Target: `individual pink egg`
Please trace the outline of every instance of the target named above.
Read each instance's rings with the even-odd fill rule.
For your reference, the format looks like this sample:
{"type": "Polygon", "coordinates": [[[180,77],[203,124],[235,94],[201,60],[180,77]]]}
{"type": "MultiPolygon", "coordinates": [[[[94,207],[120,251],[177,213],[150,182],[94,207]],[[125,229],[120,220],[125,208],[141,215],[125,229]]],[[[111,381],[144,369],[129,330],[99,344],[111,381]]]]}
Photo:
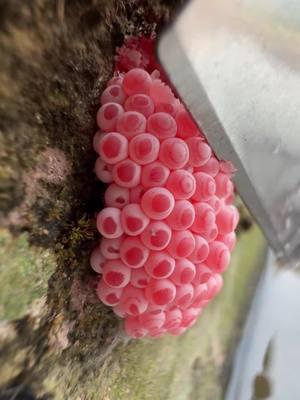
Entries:
{"type": "Polygon", "coordinates": [[[186,258],[194,251],[195,247],[195,240],[193,235],[190,231],[186,230],[187,231],[174,231],[172,232],[172,236],[169,244],[167,248],[167,250],[171,256],[175,258],[175,259],[186,258]]]}
{"type": "Polygon", "coordinates": [[[113,311],[117,316],[121,318],[125,318],[127,315],[123,308],[122,304],[118,303],[120,304],[116,304],[118,305],[112,307],[113,311]]]}
{"type": "Polygon", "coordinates": [[[191,173],[186,170],[181,169],[177,170],[171,172],[166,184],[166,188],[171,191],[175,199],[178,200],[188,199],[195,193],[196,187],[196,182],[194,177],[191,173]]]}
{"type": "Polygon", "coordinates": [[[232,232],[236,229],[239,219],[239,214],[235,206],[224,206],[218,214],[216,218],[216,223],[218,227],[219,234],[224,235],[228,234],[232,232]]]}
{"type": "Polygon", "coordinates": [[[185,285],[178,286],[176,289],[176,296],[174,300],[174,304],[182,309],[184,309],[188,307],[191,303],[193,299],[194,295],[194,289],[193,285],[189,284],[183,284],[185,285]]]}
{"type": "Polygon", "coordinates": [[[151,163],[147,165],[146,165],[142,168],[141,183],[145,188],[164,186],[170,174],[170,170],[164,165],[160,162],[159,161],[155,161],[151,163]]]}
{"type": "MultiPolygon", "coordinates": [[[[168,306],[169,305],[159,305],[151,303],[149,303],[147,308],[147,312],[151,312],[166,311],[168,306]]],[[[150,280],[152,279],[150,276],[150,280]]]]}
{"type": "Polygon", "coordinates": [[[219,173],[215,176],[216,188],[216,194],[217,196],[222,198],[227,196],[231,194],[232,193],[234,189],[233,184],[229,177],[225,174],[223,173],[219,173]]]}
{"type": "Polygon", "coordinates": [[[123,229],[125,233],[132,236],[136,236],[142,233],[148,225],[150,220],[148,216],[144,212],[139,204],[128,204],[122,209],[121,214],[121,224],[123,229]]]}
{"type": "Polygon", "coordinates": [[[158,311],[146,312],[139,316],[139,320],[142,326],[143,326],[148,330],[150,331],[157,330],[163,327],[164,324],[166,319],[165,312],[161,310],[156,310],[158,311]]]}
{"type": "Polygon", "coordinates": [[[203,172],[208,174],[213,177],[214,177],[218,174],[220,169],[219,165],[219,161],[214,157],[211,157],[205,164],[199,167],[195,168],[195,172],[203,172]]]}
{"type": "Polygon", "coordinates": [[[123,288],[113,288],[107,285],[103,279],[101,279],[98,284],[96,292],[98,297],[105,305],[112,306],[116,306],[120,301],[123,292],[123,288]]]}
{"type": "Polygon", "coordinates": [[[142,198],[141,202],[141,206],[146,215],[150,218],[157,220],[161,220],[169,216],[172,211],[174,207],[175,201],[173,196],[170,191],[166,189],[161,187],[151,188],[146,191],[142,198]]]}
{"type": "Polygon", "coordinates": [[[152,277],[157,279],[161,279],[168,278],[173,272],[175,268],[175,260],[166,253],[161,251],[157,251],[159,252],[151,252],[150,255],[145,264],[145,269],[148,274],[152,277]]]}
{"type": "Polygon", "coordinates": [[[208,244],[210,249],[209,254],[206,260],[206,262],[207,266],[217,273],[221,273],[225,271],[229,265],[230,261],[230,252],[226,245],[224,243],[216,241],[214,241],[208,244]]]}
{"type": "Polygon", "coordinates": [[[113,166],[112,173],[113,178],[116,184],[122,187],[132,188],[136,186],[140,183],[141,175],[141,167],[130,159],[126,159],[122,161],[113,166]]]}
{"type": "Polygon", "coordinates": [[[158,339],[164,335],[164,334],[168,332],[165,329],[161,328],[162,329],[158,329],[150,330],[148,334],[149,334],[149,336],[153,339],[158,339]]]}
{"type": "Polygon", "coordinates": [[[102,271],[102,273],[103,279],[108,286],[115,288],[123,288],[129,283],[131,275],[131,270],[120,260],[108,260],[104,265],[102,271]]]}
{"type": "Polygon", "coordinates": [[[115,164],[127,158],[128,156],[128,142],[126,138],[122,135],[116,132],[112,132],[104,135],[101,139],[99,143],[98,148],[99,154],[103,161],[109,164],[115,164]]]}
{"type": "Polygon", "coordinates": [[[146,129],[146,119],[143,114],[140,113],[135,111],[127,111],[122,114],[118,119],[117,124],[117,131],[123,134],[127,139],[131,139],[135,136],[141,133],[144,133],[146,129]]]}
{"type": "Polygon", "coordinates": [[[100,245],[100,250],[103,256],[104,257],[109,260],[118,259],[120,258],[120,247],[124,239],[124,236],[120,236],[119,238],[113,239],[101,238],[100,245]]]}
{"type": "Polygon", "coordinates": [[[148,300],[150,302],[157,305],[165,305],[169,304],[174,301],[176,294],[176,286],[168,279],[152,279],[149,283],[145,290],[146,297],[148,300]]]}
{"type": "Polygon", "coordinates": [[[208,162],[208,161],[211,157],[212,153],[211,147],[204,141],[202,137],[196,136],[198,137],[191,137],[186,140],[187,145],[189,150],[189,164],[193,167],[200,167],[208,162]]]}
{"type": "Polygon", "coordinates": [[[197,264],[201,263],[206,260],[207,257],[209,253],[209,247],[208,243],[202,236],[195,234],[194,235],[195,243],[195,247],[194,251],[190,254],[189,259],[190,260],[195,264],[197,264]]]}
{"type": "Polygon", "coordinates": [[[105,132],[111,132],[115,131],[117,126],[117,122],[120,117],[124,112],[123,108],[120,104],[116,103],[106,103],[100,107],[97,113],[97,123],[100,129],[105,132]]]}
{"type": "Polygon", "coordinates": [[[151,250],[158,251],[165,249],[168,245],[171,239],[172,232],[169,226],[165,223],[161,221],[151,221],[141,235],[141,240],[145,246],[151,250]]]}
{"type": "Polygon", "coordinates": [[[208,281],[207,283],[209,292],[209,297],[212,298],[216,296],[220,291],[222,289],[223,283],[223,279],[221,275],[219,274],[214,274],[208,281]]]}
{"type": "Polygon", "coordinates": [[[110,207],[115,207],[121,209],[130,202],[130,192],[128,188],[122,187],[116,184],[112,183],[108,187],[105,192],[104,196],[106,205],[110,207]]]}
{"type": "Polygon", "coordinates": [[[176,117],[176,122],[178,127],[177,136],[181,138],[186,139],[190,137],[199,137],[203,139],[204,141],[204,138],[196,125],[189,114],[188,114],[186,110],[179,112],[176,117]]]}
{"type": "Polygon", "coordinates": [[[234,189],[233,187],[233,191],[227,195],[227,196],[223,198],[223,201],[225,205],[232,205],[234,203],[235,197],[234,189]]]}
{"type": "Polygon", "coordinates": [[[217,239],[217,241],[223,242],[228,248],[231,253],[234,249],[236,244],[236,236],[235,232],[231,232],[225,235],[218,235],[216,239],[217,239]]]}
{"type": "Polygon", "coordinates": [[[159,70],[158,69],[154,69],[150,74],[150,75],[152,79],[152,80],[159,79],[160,79],[161,74],[159,70]]]}
{"type": "Polygon", "coordinates": [[[206,283],[201,283],[203,284],[195,285],[194,286],[194,297],[192,303],[192,307],[198,308],[202,307],[203,303],[205,303],[208,299],[209,294],[208,287],[206,283]]]}
{"type": "Polygon", "coordinates": [[[207,204],[209,204],[214,210],[216,215],[220,212],[222,205],[222,200],[217,197],[217,196],[213,196],[206,200],[207,204]]]}
{"type": "Polygon", "coordinates": [[[174,271],[170,277],[171,280],[178,286],[187,284],[193,281],[194,278],[196,273],[195,265],[189,260],[187,259],[177,259],[176,262],[174,271]]]}
{"type": "Polygon", "coordinates": [[[152,99],[148,96],[144,94],[136,94],[129,97],[128,98],[125,103],[125,110],[128,111],[136,111],[142,114],[147,118],[154,112],[154,105],[152,99]]]}
{"type": "Polygon", "coordinates": [[[111,207],[106,207],[99,212],[97,216],[97,228],[104,238],[113,239],[120,237],[124,232],[124,231],[121,225],[121,220],[120,209],[111,207]]]}
{"type": "Polygon", "coordinates": [[[123,81],[123,88],[126,94],[129,96],[136,94],[149,94],[151,83],[152,85],[152,80],[150,75],[144,70],[140,68],[133,68],[125,74],[123,81]]]}
{"type": "Polygon", "coordinates": [[[200,232],[202,237],[209,243],[213,241],[217,238],[218,234],[218,231],[217,226],[218,225],[214,224],[209,227],[209,228],[204,231],[200,232]]]}
{"type": "Polygon", "coordinates": [[[149,254],[149,249],[141,242],[140,238],[136,237],[128,237],[124,239],[120,247],[120,256],[123,262],[129,267],[135,269],[139,268],[144,265],[148,258],[149,254]]]}
{"type": "Polygon", "coordinates": [[[147,131],[152,134],[156,136],[159,140],[162,140],[173,137],[176,135],[177,127],[175,119],[169,114],[162,112],[158,112],[160,113],[155,113],[151,115],[148,119],[147,124],[147,131]]]}
{"type": "Polygon", "coordinates": [[[177,308],[174,307],[169,310],[165,311],[165,322],[163,326],[166,330],[174,329],[178,328],[181,324],[182,320],[182,311],[178,308],[177,308]]]}
{"type": "Polygon", "coordinates": [[[104,256],[102,254],[99,247],[97,246],[92,252],[90,256],[90,264],[93,270],[98,273],[101,273],[102,271],[103,266],[106,260],[104,256]]]}
{"type": "Polygon", "coordinates": [[[183,310],[183,316],[181,326],[188,328],[192,327],[197,321],[198,317],[200,314],[202,310],[199,306],[199,308],[197,308],[192,307],[185,310],[183,310]]]}
{"type": "Polygon", "coordinates": [[[104,137],[105,134],[103,133],[99,130],[98,130],[93,137],[93,148],[96,153],[100,152],[99,151],[99,147],[98,149],[99,143],[102,137],[104,137]]]}
{"type": "Polygon", "coordinates": [[[189,228],[193,223],[195,218],[195,211],[193,205],[187,200],[176,200],[175,203],[173,210],[169,216],[167,217],[166,221],[170,226],[173,230],[185,230],[189,228]]]}
{"type": "Polygon", "coordinates": [[[217,293],[216,289],[217,283],[216,276],[222,276],[219,274],[215,273],[214,272],[208,280],[206,284],[208,289],[207,300],[209,302],[213,299],[215,294],[217,293]]]}
{"type": "Polygon", "coordinates": [[[216,185],[213,177],[205,173],[199,172],[193,174],[196,181],[196,188],[195,192],[192,197],[192,200],[198,202],[202,201],[206,201],[208,200],[215,195],[216,189],[216,185]]]}
{"type": "Polygon", "coordinates": [[[125,320],[124,326],[126,334],[130,337],[135,338],[141,338],[145,337],[148,333],[147,329],[141,325],[137,317],[127,317],[125,320]]]}
{"type": "Polygon", "coordinates": [[[178,110],[178,105],[176,101],[172,103],[164,103],[160,102],[156,104],[155,108],[155,112],[164,112],[169,114],[174,118],[175,118],[179,111],[178,110]]]}
{"type": "Polygon", "coordinates": [[[170,138],[162,141],[159,152],[159,160],[164,164],[171,170],[183,168],[187,164],[189,157],[189,151],[188,147],[185,142],[181,139],[177,138],[170,138]]]}
{"type": "Polygon", "coordinates": [[[135,316],[139,315],[146,311],[148,304],[148,302],[144,294],[144,290],[133,286],[129,283],[124,289],[122,294],[121,301],[123,305],[124,310],[128,315],[135,316]]]}
{"type": "Polygon", "coordinates": [[[234,175],[237,170],[233,163],[230,161],[221,160],[219,163],[220,167],[220,171],[226,174],[231,177],[234,175]]]}
{"type": "Polygon", "coordinates": [[[126,96],[124,92],[122,87],[119,85],[109,85],[103,92],[100,100],[102,105],[103,104],[113,102],[113,103],[117,103],[121,105],[123,105],[124,102],[126,98],[126,96]]]}
{"type": "Polygon", "coordinates": [[[104,162],[100,157],[98,157],[95,164],[95,172],[98,179],[104,183],[111,183],[113,180],[112,171],[112,167],[104,162]]]}
{"type": "Polygon", "coordinates": [[[123,74],[119,74],[119,75],[113,77],[108,81],[107,86],[116,85],[117,85],[121,86],[123,82],[123,76],[124,78],[123,74]]]}
{"type": "Polygon", "coordinates": [[[174,336],[181,336],[186,332],[187,328],[180,326],[178,327],[177,327],[173,329],[169,329],[168,332],[169,333],[174,336]]]}
{"type": "Polygon", "coordinates": [[[140,165],[145,165],[153,162],[157,159],[160,147],[160,143],[158,139],[151,134],[145,133],[137,136],[131,139],[129,146],[129,154],[131,159],[140,165]]]}
{"type": "Polygon", "coordinates": [[[130,203],[135,203],[140,204],[141,200],[142,197],[147,189],[143,186],[141,184],[130,189],[130,203]]]}
{"type": "Polygon", "coordinates": [[[150,280],[150,277],[145,270],[144,267],[143,267],[136,269],[132,269],[131,274],[131,283],[134,287],[141,288],[146,288],[150,280]]]}
{"type": "Polygon", "coordinates": [[[202,263],[196,265],[196,273],[192,282],[195,286],[202,284],[207,283],[207,282],[213,274],[212,270],[204,263],[202,263]]]}
{"type": "Polygon", "coordinates": [[[195,219],[193,224],[191,227],[192,232],[201,233],[210,230],[210,228],[214,226],[215,224],[215,214],[213,209],[206,203],[204,202],[194,203],[195,213],[195,219]]]}

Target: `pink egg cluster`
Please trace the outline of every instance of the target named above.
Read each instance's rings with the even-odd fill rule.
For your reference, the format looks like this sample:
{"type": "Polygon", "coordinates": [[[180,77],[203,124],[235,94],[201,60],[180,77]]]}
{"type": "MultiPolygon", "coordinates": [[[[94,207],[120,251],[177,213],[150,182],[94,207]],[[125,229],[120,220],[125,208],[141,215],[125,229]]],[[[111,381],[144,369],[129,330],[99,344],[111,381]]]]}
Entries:
{"type": "MultiPolygon", "coordinates": [[[[101,275],[97,289],[97,295],[102,302],[113,309],[116,314],[125,320],[125,329],[128,335],[135,338],[147,336],[158,337],[164,334],[180,335],[196,322],[197,318],[203,309],[222,287],[222,273],[227,269],[236,240],[235,231],[239,218],[237,209],[233,206],[234,188],[231,179],[234,169],[230,162],[218,161],[203,135],[168,85],[161,80],[157,69],[151,74],[144,69],[134,66],[125,73],[119,73],[111,79],[101,96],[101,106],[97,114],[97,123],[100,129],[94,136],[94,149],[99,155],[95,167],[96,177],[109,185],[105,193],[106,207],[100,211],[97,217],[97,228],[102,236],[100,244],[92,253],[90,262],[93,269],[101,275]]],[[[125,50],[121,54],[128,56],[125,50]]]]}

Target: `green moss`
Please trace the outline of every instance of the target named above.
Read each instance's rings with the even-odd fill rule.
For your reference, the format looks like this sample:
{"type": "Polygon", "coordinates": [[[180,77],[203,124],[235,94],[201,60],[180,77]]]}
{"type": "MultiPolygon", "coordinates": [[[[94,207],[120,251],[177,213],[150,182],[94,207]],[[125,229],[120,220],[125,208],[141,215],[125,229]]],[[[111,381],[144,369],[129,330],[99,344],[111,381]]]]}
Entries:
{"type": "Polygon", "coordinates": [[[28,240],[28,235],[24,233],[15,239],[12,235],[5,230],[0,230],[0,279],[1,283],[0,300],[0,319],[14,319],[19,318],[27,311],[29,306],[36,300],[46,295],[48,286],[48,280],[55,268],[55,261],[51,251],[37,248],[29,245],[28,240]]]}
{"type": "Polygon", "coordinates": [[[68,97],[65,96],[65,94],[58,90],[54,90],[54,91],[48,93],[48,99],[50,103],[58,107],[68,107],[69,105],[69,101],[68,97]]]}

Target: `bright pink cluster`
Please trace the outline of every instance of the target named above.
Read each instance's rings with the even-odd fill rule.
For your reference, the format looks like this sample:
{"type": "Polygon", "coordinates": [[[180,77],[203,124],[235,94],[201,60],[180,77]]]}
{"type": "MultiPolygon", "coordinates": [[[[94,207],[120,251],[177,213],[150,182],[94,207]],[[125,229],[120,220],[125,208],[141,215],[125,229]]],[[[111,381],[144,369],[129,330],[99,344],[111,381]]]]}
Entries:
{"type": "Polygon", "coordinates": [[[233,206],[234,188],[230,177],[234,171],[231,163],[217,160],[205,139],[171,89],[160,78],[157,69],[150,76],[138,55],[138,42],[134,42],[136,46],[119,50],[118,66],[125,64],[126,73],[120,73],[110,80],[101,97],[101,106],[97,114],[97,122],[100,129],[94,137],[94,147],[99,156],[96,162],[95,170],[98,178],[109,185],[105,193],[106,208],[100,211],[97,217],[97,227],[102,236],[100,244],[91,254],[91,265],[101,276],[97,289],[98,296],[103,303],[112,307],[115,313],[125,320],[125,329],[128,335],[135,338],[147,336],[158,337],[166,333],[179,335],[194,324],[201,311],[222,287],[222,273],[227,269],[236,240],[235,231],[239,217],[237,209],[233,206]]]}

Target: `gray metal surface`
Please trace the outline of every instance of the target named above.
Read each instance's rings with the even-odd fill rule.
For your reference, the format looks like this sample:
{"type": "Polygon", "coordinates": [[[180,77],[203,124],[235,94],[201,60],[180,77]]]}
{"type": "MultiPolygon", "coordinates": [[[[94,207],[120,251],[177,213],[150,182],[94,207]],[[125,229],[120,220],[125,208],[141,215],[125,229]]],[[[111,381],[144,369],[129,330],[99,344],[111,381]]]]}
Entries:
{"type": "Polygon", "coordinates": [[[232,160],[238,170],[235,181],[238,190],[260,225],[278,257],[286,261],[299,260],[300,252],[300,0],[192,0],[178,16],[174,23],[161,36],[158,46],[159,58],[176,90],[207,137],[214,150],[219,158],[232,160]]]}
{"type": "Polygon", "coordinates": [[[266,264],[266,268],[256,291],[239,344],[236,348],[233,363],[233,368],[226,393],[225,400],[295,400],[299,399],[300,388],[299,371],[300,349],[299,343],[300,321],[297,317],[300,312],[300,273],[295,269],[277,268],[273,253],[269,253],[266,264]]]}

